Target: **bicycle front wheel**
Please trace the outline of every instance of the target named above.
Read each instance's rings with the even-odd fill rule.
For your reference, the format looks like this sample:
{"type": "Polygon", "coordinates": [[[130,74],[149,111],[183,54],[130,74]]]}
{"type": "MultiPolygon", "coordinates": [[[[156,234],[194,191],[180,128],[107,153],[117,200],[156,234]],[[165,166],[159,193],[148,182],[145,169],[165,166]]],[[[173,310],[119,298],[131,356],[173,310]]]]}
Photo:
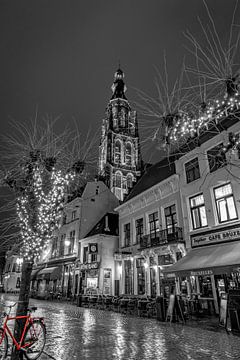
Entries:
{"type": "Polygon", "coordinates": [[[3,359],[5,359],[7,357],[8,345],[8,339],[6,334],[2,328],[0,328],[0,360],[3,359]]]}
{"type": "Polygon", "coordinates": [[[44,349],[46,340],[46,330],[45,326],[42,321],[38,320],[34,320],[28,327],[25,334],[22,347],[25,349],[24,354],[27,359],[32,360],[38,359],[42,353],[44,349]]]}

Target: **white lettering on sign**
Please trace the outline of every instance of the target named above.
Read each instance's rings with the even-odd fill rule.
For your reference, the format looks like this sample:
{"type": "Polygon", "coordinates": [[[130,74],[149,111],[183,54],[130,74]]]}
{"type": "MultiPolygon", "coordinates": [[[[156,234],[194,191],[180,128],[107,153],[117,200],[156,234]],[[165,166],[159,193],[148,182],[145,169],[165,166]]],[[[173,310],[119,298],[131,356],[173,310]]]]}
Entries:
{"type": "Polygon", "coordinates": [[[191,236],[192,242],[192,247],[196,247],[197,246],[211,243],[215,243],[220,242],[229,241],[240,238],[240,228],[235,228],[237,229],[233,229],[226,231],[220,231],[215,233],[211,233],[202,235],[191,236]]]}
{"type": "Polygon", "coordinates": [[[191,275],[194,276],[199,276],[208,275],[212,275],[213,273],[213,271],[211,270],[203,270],[199,271],[191,271],[191,275]]]}
{"type": "Polygon", "coordinates": [[[86,270],[97,269],[99,266],[99,262],[92,262],[94,263],[81,264],[80,267],[81,270],[86,270]]]}

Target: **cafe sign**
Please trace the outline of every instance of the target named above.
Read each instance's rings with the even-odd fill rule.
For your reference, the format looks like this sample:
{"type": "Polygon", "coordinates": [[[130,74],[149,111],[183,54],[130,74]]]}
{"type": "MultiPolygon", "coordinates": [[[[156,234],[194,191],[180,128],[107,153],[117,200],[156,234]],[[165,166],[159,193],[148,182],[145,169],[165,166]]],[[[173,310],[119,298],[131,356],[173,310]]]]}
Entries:
{"type": "Polygon", "coordinates": [[[99,267],[99,262],[91,262],[93,263],[82,264],[80,265],[80,269],[83,270],[87,270],[98,269],[99,267]]]}
{"type": "Polygon", "coordinates": [[[191,237],[192,243],[192,247],[196,247],[198,246],[216,243],[240,239],[240,227],[232,229],[227,229],[217,232],[204,234],[198,235],[192,235],[191,237]]]}
{"type": "Polygon", "coordinates": [[[211,270],[201,270],[197,271],[192,271],[190,272],[191,276],[202,276],[213,275],[213,271],[211,270]]]}

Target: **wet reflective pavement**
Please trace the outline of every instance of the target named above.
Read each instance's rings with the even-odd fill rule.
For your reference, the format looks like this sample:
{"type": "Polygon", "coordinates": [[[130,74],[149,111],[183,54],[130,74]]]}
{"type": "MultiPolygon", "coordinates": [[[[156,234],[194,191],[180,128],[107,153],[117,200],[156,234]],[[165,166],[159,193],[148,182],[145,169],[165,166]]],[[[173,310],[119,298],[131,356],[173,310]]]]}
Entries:
{"type": "MultiPolygon", "coordinates": [[[[162,323],[154,319],[140,318],[101,310],[80,308],[67,303],[32,300],[30,304],[38,307],[36,315],[44,316],[47,330],[46,354],[41,356],[39,360],[46,360],[50,359],[61,360],[79,359],[104,360],[208,360],[240,360],[240,338],[231,334],[227,335],[224,331],[214,332],[202,328],[176,324],[162,323]]],[[[0,301],[9,300],[15,301],[16,297],[5,295],[0,301]]]]}

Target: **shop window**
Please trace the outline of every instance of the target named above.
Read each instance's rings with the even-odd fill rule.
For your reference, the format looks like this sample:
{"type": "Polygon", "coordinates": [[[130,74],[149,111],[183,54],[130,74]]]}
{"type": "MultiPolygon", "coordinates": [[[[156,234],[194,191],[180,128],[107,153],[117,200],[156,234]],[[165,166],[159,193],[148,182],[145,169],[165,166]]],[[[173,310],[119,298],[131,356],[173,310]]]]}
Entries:
{"type": "Polygon", "coordinates": [[[126,260],[124,261],[125,279],[125,294],[129,294],[129,295],[133,294],[133,270],[132,261],[130,260],[126,260]]]}
{"type": "Polygon", "coordinates": [[[170,234],[175,232],[175,229],[177,225],[177,217],[176,210],[176,206],[175,204],[173,205],[168,207],[164,209],[165,217],[165,221],[166,225],[167,233],[170,234]]]}
{"type": "Polygon", "coordinates": [[[192,160],[186,163],[185,166],[186,179],[187,183],[189,183],[199,178],[200,178],[200,172],[198,159],[197,157],[192,160]]]}
{"type": "Polygon", "coordinates": [[[149,226],[150,238],[153,239],[154,239],[159,236],[159,221],[158,212],[153,212],[155,213],[149,214],[149,226]]]}
{"type": "Polygon", "coordinates": [[[143,258],[137,258],[136,260],[137,278],[137,291],[138,295],[144,295],[145,293],[145,266],[144,268],[145,259],[143,258]]]}
{"type": "Polygon", "coordinates": [[[188,294],[187,283],[187,279],[183,277],[181,280],[180,284],[180,288],[181,294],[186,295],[188,294]]]}
{"type": "Polygon", "coordinates": [[[151,297],[155,298],[156,296],[156,270],[153,266],[151,269],[150,267],[150,283],[151,293],[151,297]]]}
{"type": "Polygon", "coordinates": [[[226,156],[224,152],[223,151],[223,143],[220,144],[214,147],[207,151],[207,156],[209,165],[209,169],[210,173],[213,172],[222,167],[226,164],[226,156]]]}
{"type": "Polygon", "coordinates": [[[130,245],[130,223],[126,223],[128,224],[124,224],[124,245],[125,247],[130,245]]]}
{"type": "Polygon", "coordinates": [[[225,222],[231,220],[237,219],[237,214],[234,199],[232,192],[232,188],[230,183],[225,185],[218,187],[214,189],[215,200],[217,211],[218,216],[218,220],[220,223],[225,222]]]}
{"type": "Polygon", "coordinates": [[[135,223],[136,229],[136,243],[140,243],[141,238],[142,240],[143,234],[143,218],[139,218],[141,219],[137,219],[135,223]]]}
{"type": "Polygon", "coordinates": [[[190,208],[192,221],[192,225],[193,229],[196,229],[201,228],[207,226],[207,222],[206,211],[205,207],[203,194],[200,194],[196,196],[191,198],[190,199],[190,208]]]}
{"type": "Polygon", "coordinates": [[[211,279],[210,277],[206,276],[199,276],[198,278],[199,282],[199,286],[201,297],[204,297],[213,298],[212,286],[211,279]]]}

